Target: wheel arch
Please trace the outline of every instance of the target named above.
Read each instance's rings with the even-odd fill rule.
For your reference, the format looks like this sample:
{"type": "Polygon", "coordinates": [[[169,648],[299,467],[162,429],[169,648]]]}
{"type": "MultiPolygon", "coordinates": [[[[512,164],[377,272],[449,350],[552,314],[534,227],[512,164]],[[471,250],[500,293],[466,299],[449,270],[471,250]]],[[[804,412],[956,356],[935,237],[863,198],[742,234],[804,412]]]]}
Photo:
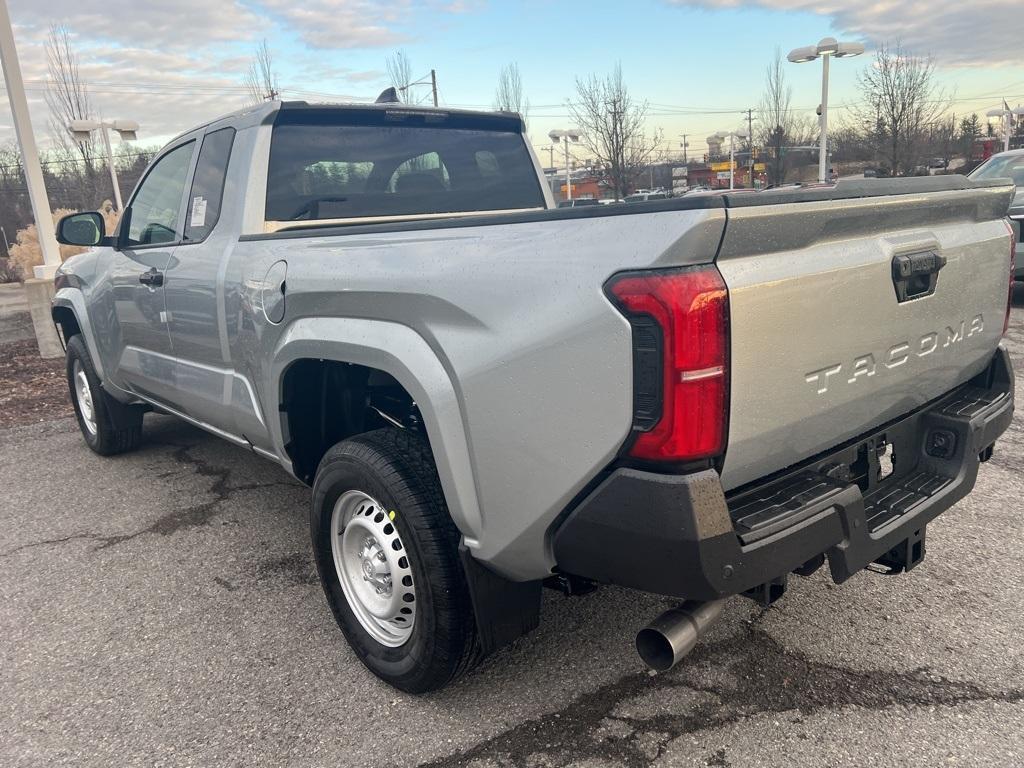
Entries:
{"type": "Polygon", "coordinates": [[[310,456],[302,457],[296,467],[294,440],[302,438],[291,434],[288,402],[291,379],[301,367],[322,371],[322,366],[353,366],[363,371],[378,372],[392,378],[415,404],[422,419],[422,426],[431,449],[449,512],[471,550],[475,548],[483,525],[466,430],[455,384],[439,357],[422,337],[409,327],[392,322],[362,319],[305,318],[294,321],[281,335],[274,352],[268,391],[273,392],[278,418],[269,421],[280,456],[290,458],[296,476],[309,475],[310,456]]]}
{"type": "Polygon", "coordinates": [[[86,309],[84,298],[80,290],[65,287],[56,292],[51,307],[51,318],[60,331],[62,343],[66,349],[67,342],[72,336],[77,334],[82,336],[97,374],[102,382],[107,382],[101,358],[93,336],[92,329],[86,309]]]}

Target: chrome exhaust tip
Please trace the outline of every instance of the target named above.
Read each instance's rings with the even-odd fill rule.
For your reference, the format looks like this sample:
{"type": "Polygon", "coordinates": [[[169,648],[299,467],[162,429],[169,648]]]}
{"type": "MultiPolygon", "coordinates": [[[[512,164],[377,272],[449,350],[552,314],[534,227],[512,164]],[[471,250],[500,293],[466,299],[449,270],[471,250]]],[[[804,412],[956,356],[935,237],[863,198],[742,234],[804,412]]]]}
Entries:
{"type": "Polygon", "coordinates": [[[700,638],[721,613],[725,603],[724,599],[707,602],[688,601],[660,615],[646,627],[640,630],[636,637],[636,650],[646,665],[655,671],[668,671],[690,653],[700,638]]]}

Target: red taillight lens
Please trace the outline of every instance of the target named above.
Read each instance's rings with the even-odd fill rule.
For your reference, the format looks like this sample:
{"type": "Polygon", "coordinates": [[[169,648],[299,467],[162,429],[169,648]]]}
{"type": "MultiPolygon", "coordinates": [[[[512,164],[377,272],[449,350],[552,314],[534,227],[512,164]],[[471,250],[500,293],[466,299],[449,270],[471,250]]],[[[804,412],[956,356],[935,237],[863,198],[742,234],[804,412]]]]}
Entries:
{"type": "Polygon", "coordinates": [[[654,319],[662,333],[661,418],[647,431],[639,432],[630,450],[630,456],[651,461],[684,461],[711,457],[722,453],[725,445],[728,401],[728,290],[716,267],[710,267],[622,276],[609,289],[624,312],[629,316],[648,315],[654,319]]]}
{"type": "MultiPolygon", "coordinates": [[[[1016,253],[1017,236],[1012,225],[1007,218],[1005,222],[1010,234],[1009,284],[1006,311],[1004,322],[1003,336],[1008,332],[1011,315],[1012,302],[1013,296],[1016,253]]],[[[1020,224],[1024,228],[1024,221],[1020,224]]]]}

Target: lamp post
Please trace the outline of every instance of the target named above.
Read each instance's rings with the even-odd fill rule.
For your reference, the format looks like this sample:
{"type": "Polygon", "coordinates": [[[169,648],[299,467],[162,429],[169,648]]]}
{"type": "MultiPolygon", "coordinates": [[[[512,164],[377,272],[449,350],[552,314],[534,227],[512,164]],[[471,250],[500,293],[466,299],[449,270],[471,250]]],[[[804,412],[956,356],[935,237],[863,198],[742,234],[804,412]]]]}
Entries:
{"type": "Polygon", "coordinates": [[[797,48],[791,51],[787,57],[790,62],[797,63],[809,62],[818,58],[822,58],[822,94],[820,111],[819,182],[825,182],[827,171],[827,125],[829,58],[833,56],[840,58],[850,57],[862,54],[865,49],[863,44],[852,42],[838,42],[833,37],[823,38],[817,45],[797,48]]]}
{"type": "Polygon", "coordinates": [[[734,162],[735,138],[746,138],[748,134],[742,130],[728,132],[719,132],[715,135],[722,139],[729,139],[730,168],[729,185],[730,190],[734,190],[734,176],[735,164],[734,162]]]}
{"type": "Polygon", "coordinates": [[[1024,115],[1024,108],[1018,107],[1014,109],[1004,108],[990,110],[985,114],[989,117],[1000,117],[1000,126],[1003,130],[1004,142],[1004,152],[1009,150],[1010,128],[1009,119],[1015,115],[1019,116],[1024,115]]]}
{"type": "Polygon", "coordinates": [[[568,129],[555,129],[550,131],[548,135],[551,140],[556,143],[562,142],[564,146],[566,185],[566,199],[571,202],[572,198],[572,193],[569,158],[569,141],[578,142],[581,135],[578,129],[570,128],[568,129]]]}
{"type": "Polygon", "coordinates": [[[102,121],[90,120],[73,120],[68,124],[67,129],[75,140],[81,142],[88,141],[92,132],[99,130],[103,139],[107,162],[112,184],[116,207],[119,212],[123,210],[122,200],[109,136],[109,129],[115,130],[124,141],[136,140],[139,127],[137,122],[125,120],[102,121]]]}

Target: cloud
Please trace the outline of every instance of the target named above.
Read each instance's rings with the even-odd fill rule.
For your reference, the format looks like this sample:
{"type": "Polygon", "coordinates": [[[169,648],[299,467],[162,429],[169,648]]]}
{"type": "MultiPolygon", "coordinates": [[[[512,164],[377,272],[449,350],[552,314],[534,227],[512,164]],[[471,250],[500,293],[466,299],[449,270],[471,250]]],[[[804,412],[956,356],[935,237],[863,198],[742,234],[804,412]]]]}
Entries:
{"type": "Polygon", "coordinates": [[[409,39],[406,34],[395,29],[412,10],[410,0],[349,0],[342,2],[335,0],[306,0],[299,2],[292,0],[264,0],[262,7],[274,17],[281,20],[309,46],[317,49],[370,48],[397,45],[409,39]]]}
{"type": "MultiPolygon", "coordinates": [[[[1020,0],[864,0],[858,3],[847,0],[669,0],[671,5],[696,6],[712,9],[730,9],[756,7],[783,12],[803,12],[828,17],[835,29],[871,44],[901,40],[905,49],[919,55],[932,54],[938,66],[987,66],[1020,65],[1021,54],[1020,0]]],[[[812,41],[793,41],[794,46],[812,41]]]]}
{"type": "Polygon", "coordinates": [[[52,0],[42,7],[34,0],[10,0],[10,11],[18,30],[18,37],[42,40],[51,24],[58,23],[73,31],[79,38],[151,49],[155,58],[169,52],[194,50],[216,43],[245,41],[261,37],[267,27],[267,21],[237,0],[149,0],[143,3],[135,3],[128,9],[97,0],[52,0]]]}
{"type": "MultiPolygon", "coordinates": [[[[372,98],[385,77],[382,71],[344,67],[341,49],[391,46],[408,39],[400,29],[417,12],[412,0],[248,0],[147,0],[122,13],[101,0],[52,0],[42,9],[36,0],[9,0],[34,128],[42,147],[49,145],[48,129],[49,115],[44,101],[47,73],[44,44],[51,24],[59,23],[69,30],[73,49],[79,58],[81,79],[87,83],[96,114],[137,120],[142,126],[140,142],[148,145],[245,105],[249,98],[244,82],[256,42],[269,36],[285,97],[321,100],[331,95],[300,91],[308,82],[337,83],[328,89],[339,93],[369,91],[361,96],[372,98]],[[300,40],[306,50],[289,50],[288,38],[300,40]]],[[[4,91],[0,87],[0,142],[14,138],[4,91]]]]}

